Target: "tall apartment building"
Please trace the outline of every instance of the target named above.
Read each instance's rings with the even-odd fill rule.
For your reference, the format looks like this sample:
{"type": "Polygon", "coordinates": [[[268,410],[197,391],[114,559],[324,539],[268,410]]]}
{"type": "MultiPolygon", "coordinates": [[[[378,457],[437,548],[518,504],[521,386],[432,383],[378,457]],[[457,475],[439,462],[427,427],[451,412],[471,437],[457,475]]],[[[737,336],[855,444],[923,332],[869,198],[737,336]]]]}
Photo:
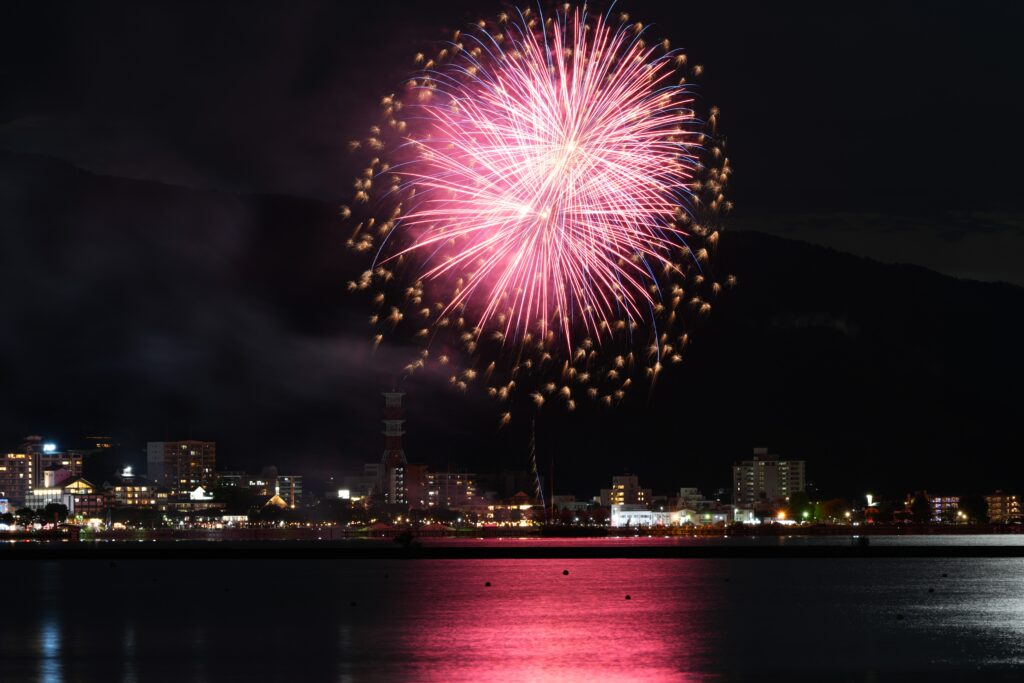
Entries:
{"type": "Polygon", "coordinates": [[[1002,491],[996,491],[995,493],[984,497],[987,504],[987,514],[991,523],[1000,524],[1019,522],[1024,520],[1020,501],[1017,495],[1003,493],[1002,491]]]}
{"type": "Polygon", "coordinates": [[[45,470],[56,467],[67,470],[72,477],[81,477],[83,472],[83,452],[72,450],[66,451],[58,450],[57,443],[46,441],[40,435],[32,435],[25,438],[20,450],[31,457],[33,462],[33,487],[45,487],[43,479],[45,470]]]}
{"type": "Polygon", "coordinates": [[[473,474],[454,472],[427,472],[427,494],[426,507],[435,508],[458,508],[472,504],[478,498],[473,474]]]}
{"type": "Polygon", "coordinates": [[[188,440],[184,441],[152,442],[147,443],[147,477],[156,484],[178,492],[191,491],[197,487],[211,484],[215,481],[216,451],[216,442],[188,440]]]}
{"type": "Polygon", "coordinates": [[[644,505],[649,504],[653,496],[652,489],[645,489],[640,487],[637,475],[622,475],[612,477],[612,485],[610,489],[602,489],[600,493],[600,502],[602,506],[621,505],[644,505]]]}
{"type": "Polygon", "coordinates": [[[422,509],[427,507],[427,466],[422,464],[415,464],[403,463],[389,469],[387,478],[388,488],[384,490],[385,499],[388,504],[404,505],[412,509],[422,509]]]}
{"type": "Polygon", "coordinates": [[[406,489],[406,458],[402,445],[402,437],[405,433],[404,428],[403,392],[392,391],[383,393],[385,399],[384,422],[385,449],[382,456],[380,469],[381,481],[379,487],[384,502],[388,504],[407,504],[409,500],[406,489]]]}
{"type": "Polygon", "coordinates": [[[960,496],[928,496],[931,505],[933,509],[932,518],[933,521],[956,521],[959,508],[960,500],[960,496]]]}
{"type": "Polygon", "coordinates": [[[758,504],[773,504],[784,500],[795,493],[804,492],[806,488],[804,460],[784,460],[773,454],[769,454],[767,448],[754,448],[753,460],[748,460],[737,463],[733,468],[733,505],[740,508],[752,508],[758,504]]]}
{"type": "Polygon", "coordinates": [[[33,458],[31,454],[21,453],[7,453],[0,456],[0,498],[8,500],[10,508],[14,509],[23,505],[28,495],[32,493],[34,479],[33,458]]]}

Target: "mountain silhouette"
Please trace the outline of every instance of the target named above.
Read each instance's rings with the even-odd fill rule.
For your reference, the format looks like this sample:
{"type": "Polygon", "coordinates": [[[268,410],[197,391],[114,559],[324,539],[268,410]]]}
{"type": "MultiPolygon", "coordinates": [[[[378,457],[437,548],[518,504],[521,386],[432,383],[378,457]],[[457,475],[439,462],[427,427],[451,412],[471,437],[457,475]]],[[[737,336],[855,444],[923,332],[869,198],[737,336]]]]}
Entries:
{"type": "MultiPolygon", "coordinates": [[[[119,462],[139,465],[145,440],[188,437],[217,439],[223,466],[255,470],[268,463],[316,476],[356,469],[381,457],[381,391],[396,380],[391,369],[404,350],[387,347],[372,355],[364,310],[344,292],[358,264],[345,252],[337,205],[295,197],[235,194],[96,175],[48,158],[0,153],[0,288],[0,365],[5,389],[0,400],[0,441],[10,449],[28,432],[52,435],[71,445],[88,433],[114,434],[123,446],[119,462]]],[[[914,266],[888,265],[800,242],[745,230],[740,219],[724,235],[715,258],[719,269],[737,275],[739,285],[714,301],[712,315],[697,328],[681,367],[665,373],[652,391],[639,390],[616,410],[584,405],[572,414],[554,407],[537,416],[538,452],[544,471],[553,467],[557,491],[591,496],[615,474],[630,470],[660,493],[695,484],[709,493],[731,486],[730,464],[758,446],[808,462],[808,476],[823,496],[894,495],[925,488],[936,493],[969,493],[1018,488],[1023,483],[1018,430],[1024,419],[1020,389],[1024,373],[1024,290],[1010,285],[959,280],[914,266]]],[[[525,468],[529,415],[498,431],[497,408],[481,393],[456,394],[424,380],[408,383],[408,459],[476,471],[525,468]]]]}

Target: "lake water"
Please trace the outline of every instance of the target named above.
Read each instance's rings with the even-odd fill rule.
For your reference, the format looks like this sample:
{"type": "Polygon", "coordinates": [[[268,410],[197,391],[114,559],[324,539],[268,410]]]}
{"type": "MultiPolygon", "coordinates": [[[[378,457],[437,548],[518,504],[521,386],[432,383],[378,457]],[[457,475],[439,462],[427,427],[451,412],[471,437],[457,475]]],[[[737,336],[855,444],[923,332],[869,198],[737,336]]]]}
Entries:
{"type": "MultiPolygon", "coordinates": [[[[861,536],[845,535],[820,536],[792,534],[788,535],[673,536],[642,536],[562,538],[555,537],[463,538],[451,538],[445,537],[420,539],[421,544],[428,546],[481,546],[490,547],[506,545],[521,547],[621,547],[625,546],[648,547],[680,546],[725,547],[747,546],[768,547],[848,546],[861,540],[861,536]]],[[[1003,534],[947,534],[871,535],[866,537],[870,546],[897,547],[952,546],[991,547],[996,546],[1024,546],[1024,534],[1018,533],[1003,534]]]]}
{"type": "Polygon", "coordinates": [[[721,559],[451,560],[88,560],[3,562],[4,608],[0,619],[0,680],[5,681],[527,681],[851,681],[1024,680],[1024,560],[956,559],[721,559]]]}

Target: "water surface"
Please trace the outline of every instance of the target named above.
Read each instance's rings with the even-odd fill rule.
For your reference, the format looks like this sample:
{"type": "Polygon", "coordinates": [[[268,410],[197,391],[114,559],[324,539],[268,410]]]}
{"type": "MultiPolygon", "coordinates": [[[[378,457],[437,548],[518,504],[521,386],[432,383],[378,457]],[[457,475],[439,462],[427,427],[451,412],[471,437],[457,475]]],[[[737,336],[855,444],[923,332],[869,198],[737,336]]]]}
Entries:
{"type": "Polygon", "coordinates": [[[452,560],[218,560],[5,562],[6,607],[0,631],[0,680],[7,681],[589,681],[681,681],[798,680],[817,681],[1016,680],[1024,662],[1024,564],[1018,559],[720,559],[452,560]]]}

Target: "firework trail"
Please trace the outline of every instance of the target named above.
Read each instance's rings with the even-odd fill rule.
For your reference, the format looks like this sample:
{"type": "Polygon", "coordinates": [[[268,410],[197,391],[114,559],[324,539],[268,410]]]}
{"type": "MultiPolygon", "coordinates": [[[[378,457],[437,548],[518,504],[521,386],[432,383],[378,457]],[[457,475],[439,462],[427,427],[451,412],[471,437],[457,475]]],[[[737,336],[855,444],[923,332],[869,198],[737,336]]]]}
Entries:
{"type": "Polygon", "coordinates": [[[645,28],[623,14],[612,17],[565,4],[549,16],[527,9],[457,31],[433,58],[416,54],[417,71],[400,93],[383,98],[383,122],[350,146],[373,156],[356,182],[353,204],[341,213],[354,226],[347,246],[369,258],[368,268],[348,289],[371,294],[375,344],[387,335],[420,343],[420,352],[405,370],[413,372],[432,362],[451,367],[450,382],[460,390],[478,382],[502,402],[527,393],[537,408],[556,396],[571,410],[580,394],[610,405],[620,400],[639,374],[654,381],[666,362],[679,362],[690,337],[684,319],[705,316],[722,285],[713,280],[710,258],[718,239],[719,215],[730,208],[723,194],[731,170],[716,130],[718,113],[714,108],[701,118],[690,79],[703,71],[665,41],[647,44],[645,28]]]}

